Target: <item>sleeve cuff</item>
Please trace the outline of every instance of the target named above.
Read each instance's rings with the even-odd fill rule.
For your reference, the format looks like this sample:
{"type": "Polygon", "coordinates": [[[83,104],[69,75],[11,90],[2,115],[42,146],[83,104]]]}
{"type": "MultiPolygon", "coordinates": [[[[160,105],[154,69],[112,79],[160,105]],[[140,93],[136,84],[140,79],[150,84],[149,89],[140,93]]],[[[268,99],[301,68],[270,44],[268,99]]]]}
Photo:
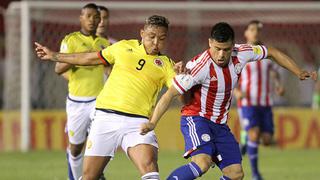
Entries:
{"type": "Polygon", "coordinates": [[[268,57],[268,55],[267,48],[265,46],[261,45],[260,46],[262,50],[263,55],[262,59],[264,59],[268,57]]]}
{"type": "Polygon", "coordinates": [[[110,63],[104,58],[102,54],[102,50],[97,53],[99,58],[103,63],[104,64],[106,65],[110,65],[110,63]]]}
{"type": "Polygon", "coordinates": [[[180,94],[184,94],[186,91],[178,82],[175,77],[173,80],[173,84],[172,82],[173,85],[180,94]]]}

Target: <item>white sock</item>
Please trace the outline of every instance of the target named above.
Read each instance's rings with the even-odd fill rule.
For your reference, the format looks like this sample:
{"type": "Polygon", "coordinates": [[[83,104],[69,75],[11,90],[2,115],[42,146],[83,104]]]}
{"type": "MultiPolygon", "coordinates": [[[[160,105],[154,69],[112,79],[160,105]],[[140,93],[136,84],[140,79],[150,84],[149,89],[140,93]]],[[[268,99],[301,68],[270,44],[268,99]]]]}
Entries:
{"type": "Polygon", "coordinates": [[[142,176],[141,179],[142,180],[160,180],[160,177],[158,172],[152,172],[148,173],[142,176]]]}
{"type": "Polygon", "coordinates": [[[74,179],[77,180],[82,176],[82,169],[83,155],[82,153],[80,154],[76,157],[74,157],[71,153],[69,149],[66,151],[68,151],[69,159],[68,157],[68,162],[70,165],[70,166],[74,179]]]}

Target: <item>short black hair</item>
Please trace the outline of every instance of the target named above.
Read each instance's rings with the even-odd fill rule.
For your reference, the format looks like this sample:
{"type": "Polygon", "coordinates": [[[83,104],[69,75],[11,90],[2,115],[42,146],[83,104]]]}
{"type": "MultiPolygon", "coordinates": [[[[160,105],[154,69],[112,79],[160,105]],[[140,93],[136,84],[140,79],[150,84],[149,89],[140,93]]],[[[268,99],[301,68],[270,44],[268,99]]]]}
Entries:
{"type": "Polygon", "coordinates": [[[155,15],[151,15],[153,16],[148,17],[145,22],[145,27],[148,26],[157,26],[164,27],[168,29],[169,27],[169,22],[167,18],[163,16],[155,15]]]}
{"type": "Polygon", "coordinates": [[[94,9],[98,11],[98,6],[94,3],[90,3],[86,4],[86,5],[81,8],[83,9],[94,9]]]}
{"type": "Polygon", "coordinates": [[[99,11],[105,11],[109,13],[109,9],[107,7],[99,5],[98,8],[99,11]]]}
{"type": "Polygon", "coordinates": [[[248,29],[250,25],[257,25],[257,26],[260,30],[263,26],[263,23],[261,21],[257,20],[252,20],[247,24],[246,29],[248,29]]]}
{"type": "Polygon", "coordinates": [[[211,38],[218,42],[226,42],[230,40],[233,42],[234,42],[235,34],[233,28],[227,23],[223,22],[219,22],[212,27],[211,32],[211,38]]]}

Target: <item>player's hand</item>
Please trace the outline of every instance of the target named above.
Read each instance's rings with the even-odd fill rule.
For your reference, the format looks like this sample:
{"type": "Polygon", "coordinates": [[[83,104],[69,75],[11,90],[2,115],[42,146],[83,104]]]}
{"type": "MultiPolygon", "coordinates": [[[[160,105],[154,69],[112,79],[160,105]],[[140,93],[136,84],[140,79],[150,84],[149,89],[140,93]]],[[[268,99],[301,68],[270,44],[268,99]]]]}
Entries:
{"type": "Polygon", "coordinates": [[[49,60],[53,59],[55,53],[48,48],[36,42],[35,41],[35,46],[36,46],[35,50],[38,57],[43,60],[49,60]]]}
{"type": "Polygon", "coordinates": [[[275,93],[279,96],[283,96],[285,92],[285,90],[283,86],[282,85],[278,85],[275,89],[275,93]]]}
{"type": "Polygon", "coordinates": [[[314,81],[317,81],[318,79],[318,73],[315,71],[314,71],[310,73],[311,77],[314,81]]]}
{"type": "Polygon", "coordinates": [[[141,125],[140,132],[141,135],[145,135],[149,132],[153,130],[154,130],[155,126],[155,124],[150,122],[146,123],[144,123],[141,125]]]}
{"type": "Polygon", "coordinates": [[[176,74],[187,74],[191,72],[185,67],[185,63],[182,61],[177,62],[179,63],[175,63],[174,68],[174,72],[175,70],[176,74]]]}

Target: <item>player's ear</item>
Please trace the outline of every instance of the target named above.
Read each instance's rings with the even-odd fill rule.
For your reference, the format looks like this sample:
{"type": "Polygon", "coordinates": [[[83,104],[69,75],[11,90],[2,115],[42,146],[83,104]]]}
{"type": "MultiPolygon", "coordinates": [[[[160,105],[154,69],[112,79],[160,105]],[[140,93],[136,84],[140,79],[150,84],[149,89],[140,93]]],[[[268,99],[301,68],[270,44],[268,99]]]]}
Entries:
{"type": "Polygon", "coordinates": [[[210,38],[209,37],[208,42],[210,48],[212,47],[212,43],[214,41],[210,38]]]}
{"type": "Polygon", "coordinates": [[[141,39],[142,38],[144,37],[144,33],[145,33],[144,29],[141,29],[140,32],[141,39]]]}

